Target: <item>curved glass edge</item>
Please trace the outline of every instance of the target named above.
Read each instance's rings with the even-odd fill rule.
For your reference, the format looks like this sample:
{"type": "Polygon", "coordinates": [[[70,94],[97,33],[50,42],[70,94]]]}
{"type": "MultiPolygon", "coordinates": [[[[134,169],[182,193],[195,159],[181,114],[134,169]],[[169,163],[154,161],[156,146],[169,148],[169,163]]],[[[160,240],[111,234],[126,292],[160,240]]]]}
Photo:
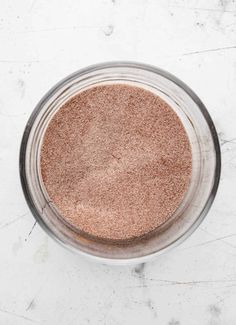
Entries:
{"type": "Polygon", "coordinates": [[[205,106],[197,95],[182,81],[170,73],[164,70],[151,65],[130,61],[113,61],[103,63],[95,64],[79,70],[69,75],[60,81],[46,93],[36,106],[27,122],[23,135],[20,147],[19,164],[20,178],[23,191],[25,198],[30,210],[38,223],[48,235],[49,235],[57,242],[69,250],[80,255],[101,263],[110,264],[115,264],[119,265],[143,263],[159,255],[180,244],[192,234],[198,227],[204,219],[212,204],[216,195],[219,184],[221,171],[221,155],[220,146],[216,129],[214,124],[205,106]],[[71,245],[64,242],[47,226],[36,209],[29,190],[28,187],[25,166],[26,151],[29,137],[33,124],[38,114],[47,100],[68,83],[80,76],[95,71],[114,67],[121,68],[132,68],[149,71],[158,74],[174,83],[181,88],[188,94],[198,107],[203,115],[209,127],[214,145],[216,162],[215,167],[215,174],[214,181],[211,192],[208,199],[199,216],[186,233],[183,234],[173,242],[156,252],[142,256],[130,258],[107,258],[87,253],[77,249],[71,245]]]}

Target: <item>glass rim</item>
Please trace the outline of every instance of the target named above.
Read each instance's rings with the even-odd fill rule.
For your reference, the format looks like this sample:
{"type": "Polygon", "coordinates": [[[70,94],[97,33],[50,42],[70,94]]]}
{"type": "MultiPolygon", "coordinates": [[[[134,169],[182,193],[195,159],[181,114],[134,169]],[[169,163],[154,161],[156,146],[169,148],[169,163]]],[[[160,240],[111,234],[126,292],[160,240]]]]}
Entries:
{"type": "Polygon", "coordinates": [[[26,125],[21,142],[19,162],[20,176],[21,184],[26,201],[33,215],[37,222],[47,234],[59,243],[64,247],[72,251],[96,261],[112,264],[120,264],[141,263],[163,253],[173,247],[177,246],[192,234],[198,227],[204,219],[212,204],[216,195],[220,179],[221,167],[221,155],[220,146],[216,129],[212,120],[205,106],[197,95],[182,81],[170,73],[164,70],[151,65],[130,61],[112,61],[92,65],[85,68],[80,69],[64,78],[60,81],[47,92],[38,103],[31,114],[26,125]],[[116,258],[111,258],[99,256],[85,252],[71,245],[66,243],[53,232],[43,219],[35,207],[28,185],[26,170],[26,153],[28,141],[31,131],[37,116],[42,109],[47,101],[62,88],[77,78],[92,72],[108,68],[133,68],[154,73],[174,83],[186,93],[194,102],[202,114],[209,128],[215,153],[215,168],[212,189],[201,211],[196,219],[191,225],[188,230],[163,248],[155,252],[138,257],[116,258]]]}

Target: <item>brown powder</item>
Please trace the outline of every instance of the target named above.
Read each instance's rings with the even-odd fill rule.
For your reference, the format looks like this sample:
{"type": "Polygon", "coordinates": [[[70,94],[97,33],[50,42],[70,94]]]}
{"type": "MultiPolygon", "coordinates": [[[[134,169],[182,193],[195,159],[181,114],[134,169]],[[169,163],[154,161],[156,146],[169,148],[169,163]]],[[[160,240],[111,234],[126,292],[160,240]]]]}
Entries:
{"type": "Polygon", "coordinates": [[[46,131],[41,151],[41,170],[43,181],[49,196],[65,220],[74,227],[90,235],[104,239],[119,240],[125,240],[144,235],[162,225],[175,211],[181,202],[188,187],[191,175],[191,163],[192,159],[189,141],[181,121],[171,107],[156,95],[141,88],[120,84],[113,84],[93,87],[78,94],[66,102],[53,117],[46,131]]]}

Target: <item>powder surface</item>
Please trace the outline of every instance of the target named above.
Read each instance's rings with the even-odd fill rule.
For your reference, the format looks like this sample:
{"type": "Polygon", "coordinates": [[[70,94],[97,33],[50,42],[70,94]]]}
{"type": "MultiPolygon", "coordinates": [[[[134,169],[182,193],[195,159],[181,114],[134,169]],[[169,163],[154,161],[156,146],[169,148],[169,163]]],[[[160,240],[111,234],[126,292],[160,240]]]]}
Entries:
{"type": "Polygon", "coordinates": [[[160,226],[175,212],[188,188],[191,175],[192,157],[190,145],[186,132],[180,120],[171,107],[160,98],[151,92],[142,88],[121,84],[95,86],[79,93],[65,103],[52,118],[45,133],[41,150],[41,174],[47,193],[64,219],[74,227],[90,235],[104,239],[117,240],[125,240],[144,235],[160,226]]]}

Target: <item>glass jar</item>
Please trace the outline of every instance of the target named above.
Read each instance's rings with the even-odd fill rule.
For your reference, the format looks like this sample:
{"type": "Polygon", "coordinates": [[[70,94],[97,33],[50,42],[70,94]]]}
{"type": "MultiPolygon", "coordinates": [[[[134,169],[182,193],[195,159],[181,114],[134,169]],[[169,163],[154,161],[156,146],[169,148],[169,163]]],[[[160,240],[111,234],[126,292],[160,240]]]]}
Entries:
{"type": "Polygon", "coordinates": [[[25,128],[20,151],[20,173],[22,186],[26,200],[36,220],[48,234],[69,249],[102,262],[123,263],[137,262],[141,263],[154,256],[158,255],[171,247],[176,246],[191,234],[199,225],[206,215],[215,197],[220,177],[221,158],[218,137],[213,123],[205,107],[201,101],[189,87],[172,75],[162,70],[152,66],[130,62],[113,62],[95,65],[78,71],[61,81],[46,94],[35,108],[25,128]],[[180,118],[188,135],[192,151],[192,173],[189,188],[181,204],[170,218],[147,237],[124,244],[119,244],[87,238],[64,222],[46,192],[40,170],[40,151],[45,130],[53,116],[67,100],[79,92],[96,85],[110,84],[119,83],[133,85],[147,89],[158,95],[170,105],[180,118]]]}

